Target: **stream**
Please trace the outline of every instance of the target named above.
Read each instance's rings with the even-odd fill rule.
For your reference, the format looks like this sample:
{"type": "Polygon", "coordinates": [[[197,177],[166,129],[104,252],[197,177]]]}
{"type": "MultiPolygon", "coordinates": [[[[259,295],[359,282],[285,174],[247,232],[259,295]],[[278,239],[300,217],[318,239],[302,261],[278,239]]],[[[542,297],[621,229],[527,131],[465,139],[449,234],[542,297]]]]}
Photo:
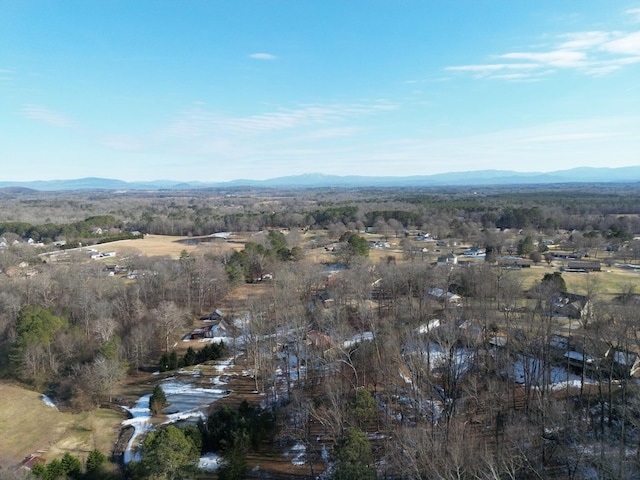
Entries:
{"type": "MultiPolygon", "coordinates": [[[[160,383],[170,405],[164,409],[166,420],[162,425],[166,425],[191,419],[205,419],[205,412],[211,404],[228,395],[230,391],[220,387],[225,385],[220,376],[212,377],[209,382],[216,387],[209,388],[194,384],[193,377],[199,377],[199,373],[185,378],[170,377],[160,383]]],[[[126,465],[132,461],[141,461],[139,446],[142,436],[154,429],[151,420],[151,415],[149,404],[151,393],[139,398],[133,407],[122,407],[132,417],[122,422],[122,428],[133,427],[133,433],[129,440],[124,453],[123,460],[126,465]]],[[[218,372],[222,374],[225,368],[232,365],[232,359],[217,366],[218,372]]],[[[202,461],[205,465],[210,462],[202,461]]]]}

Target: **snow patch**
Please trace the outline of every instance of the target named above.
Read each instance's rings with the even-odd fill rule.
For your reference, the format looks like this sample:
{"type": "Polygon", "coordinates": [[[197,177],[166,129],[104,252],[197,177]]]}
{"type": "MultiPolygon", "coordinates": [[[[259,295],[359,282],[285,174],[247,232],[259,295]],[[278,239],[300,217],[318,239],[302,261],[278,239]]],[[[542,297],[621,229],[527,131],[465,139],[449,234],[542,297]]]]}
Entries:
{"type": "Polygon", "coordinates": [[[365,341],[373,341],[373,333],[371,332],[362,332],[364,333],[354,335],[352,339],[344,342],[343,346],[346,348],[353,346],[358,343],[361,343],[365,341]]]}
{"type": "MultiPolygon", "coordinates": [[[[205,418],[204,412],[210,404],[229,394],[228,389],[196,387],[188,383],[180,383],[174,380],[166,380],[161,385],[170,405],[165,424],[169,424],[193,418],[205,418]]],[[[140,454],[136,447],[139,437],[153,429],[150,422],[151,416],[149,405],[151,394],[147,394],[139,398],[134,407],[121,407],[133,417],[122,422],[123,427],[131,426],[134,430],[125,450],[123,460],[125,464],[141,460],[140,454]]],[[[220,372],[232,365],[233,357],[217,366],[220,372]]],[[[225,384],[218,376],[211,380],[216,386],[225,384]]]]}
{"type": "Polygon", "coordinates": [[[208,453],[202,456],[201,456],[198,464],[198,468],[205,471],[210,472],[217,471],[221,464],[222,460],[220,456],[215,453],[208,453]]]}
{"type": "Polygon", "coordinates": [[[287,454],[288,455],[293,457],[291,461],[292,465],[297,466],[303,466],[305,463],[306,447],[304,444],[297,442],[287,454]]]}
{"type": "Polygon", "coordinates": [[[58,411],[58,407],[55,404],[48,396],[43,394],[41,398],[44,403],[48,406],[58,411]]]}

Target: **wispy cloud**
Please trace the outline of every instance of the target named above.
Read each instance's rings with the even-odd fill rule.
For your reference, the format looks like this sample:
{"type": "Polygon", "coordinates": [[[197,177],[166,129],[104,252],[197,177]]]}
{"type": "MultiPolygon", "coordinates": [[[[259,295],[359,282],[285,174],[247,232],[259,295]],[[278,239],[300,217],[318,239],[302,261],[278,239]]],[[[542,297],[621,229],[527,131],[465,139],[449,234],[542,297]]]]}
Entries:
{"type": "Polygon", "coordinates": [[[200,108],[193,108],[181,112],[178,119],[163,130],[164,134],[176,137],[195,137],[213,134],[255,135],[281,130],[312,126],[332,125],[339,122],[343,122],[350,118],[365,116],[396,109],[397,105],[386,102],[374,102],[369,104],[321,104],[303,105],[296,109],[284,108],[271,112],[262,113],[245,117],[230,117],[214,112],[209,112],[200,108]]]}
{"type": "Polygon", "coordinates": [[[70,128],[74,126],[73,122],[62,114],[58,113],[39,105],[24,105],[21,110],[22,116],[28,119],[35,120],[54,127],[61,128],[70,128]]]}
{"type": "Polygon", "coordinates": [[[640,32],[635,32],[630,34],[621,36],[621,37],[603,44],[602,48],[607,51],[616,54],[640,56],[640,32]]]}
{"type": "Polygon", "coordinates": [[[597,47],[610,40],[621,33],[619,32],[589,31],[587,32],[578,32],[565,34],[559,36],[559,39],[568,39],[557,46],[561,50],[577,50],[597,47]]]}
{"type": "Polygon", "coordinates": [[[557,67],[580,67],[585,65],[586,59],[586,53],[578,51],[568,50],[554,50],[556,51],[544,52],[517,52],[500,55],[500,58],[507,59],[532,61],[536,63],[538,67],[542,65],[547,65],[557,67]]]}
{"type": "Polygon", "coordinates": [[[11,69],[5,68],[0,68],[0,79],[4,80],[8,80],[9,79],[15,74],[15,71],[11,69]]]}
{"type": "Polygon", "coordinates": [[[383,100],[372,100],[367,102],[344,104],[307,104],[292,108],[280,108],[243,117],[226,115],[222,112],[207,110],[204,104],[194,103],[190,107],[176,113],[174,121],[159,129],[139,135],[106,135],[98,140],[102,146],[122,152],[143,152],[157,154],[169,153],[190,156],[213,156],[230,160],[244,158],[263,157],[266,151],[274,152],[286,145],[307,145],[317,142],[327,142],[360,135],[367,130],[359,122],[369,122],[371,117],[398,109],[399,105],[383,100]]]}
{"type": "Polygon", "coordinates": [[[446,67],[445,70],[456,72],[469,72],[473,74],[474,78],[498,78],[510,80],[519,80],[532,78],[532,73],[522,73],[513,71],[519,71],[530,72],[539,69],[539,65],[535,63],[495,63],[491,64],[478,64],[446,67]]]}
{"type": "Polygon", "coordinates": [[[540,66],[536,63],[514,63],[512,64],[502,63],[500,64],[481,64],[446,67],[446,70],[453,71],[465,71],[485,73],[501,70],[537,69],[540,66]]]}
{"type": "Polygon", "coordinates": [[[634,17],[635,22],[636,22],[640,23],[640,8],[633,8],[625,11],[625,13],[633,17],[634,17]]]}
{"type": "Polygon", "coordinates": [[[248,56],[253,59],[264,60],[275,60],[277,57],[275,55],[267,53],[253,53],[248,56]]]}
{"type": "MultiPolygon", "coordinates": [[[[556,71],[563,69],[572,69],[591,76],[599,76],[606,75],[633,63],[640,62],[640,31],[631,32],[611,31],[587,31],[568,33],[556,36],[555,41],[542,50],[538,47],[531,47],[530,51],[517,51],[494,55],[500,62],[495,62],[445,67],[446,71],[470,72],[477,78],[516,79],[525,79],[539,76],[539,70],[556,71]],[[509,70],[524,70],[516,76],[498,72],[509,70]]],[[[625,13],[640,17],[640,9],[630,9],[625,13]]]]}

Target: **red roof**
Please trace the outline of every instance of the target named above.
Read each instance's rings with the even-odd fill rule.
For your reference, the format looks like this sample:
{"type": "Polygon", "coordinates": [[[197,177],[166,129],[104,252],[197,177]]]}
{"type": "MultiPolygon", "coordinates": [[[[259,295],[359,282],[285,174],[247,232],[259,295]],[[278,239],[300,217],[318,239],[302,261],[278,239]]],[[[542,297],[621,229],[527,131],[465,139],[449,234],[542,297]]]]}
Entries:
{"type": "Polygon", "coordinates": [[[24,468],[30,470],[38,463],[46,464],[46,459],[43,458],[38,456],[32,455],[31,455],[22,462],[19,466],[19,468],[24,468]]]}

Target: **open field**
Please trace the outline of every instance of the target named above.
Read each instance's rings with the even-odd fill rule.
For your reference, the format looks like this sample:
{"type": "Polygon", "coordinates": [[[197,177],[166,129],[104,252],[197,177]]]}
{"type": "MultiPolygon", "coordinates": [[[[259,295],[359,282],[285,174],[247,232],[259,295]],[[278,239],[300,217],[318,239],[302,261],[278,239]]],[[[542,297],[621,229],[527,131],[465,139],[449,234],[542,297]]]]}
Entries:
{"type": "MultiPolygon", "coordinates": [[[[602,299],[607,300],[611,300],[622,292],[625,286],[629,284],[636,285],[636,290],[640,289],[640,273],[616,267],[607,268],[603,266],[603,271],[586,273],[566,272],[561,275],[565,281],[568,292],[584,295],[591,289],[595,289],[595,294],[602,299]]],[[[517,272],[518,276],[522,279],[524,290],[528,289],[543,278],[545,273],[551,273],[559,271],[559,266],[553,265],[540,264],[540,265],[522,269],[517,272]]]]}
{"type": "Polygon", "coordinates": [[[76,414],[57,411],[43,401],[40,394],[26,389],[16,384],[1,382],[0,387],[1,406],[0,411],[0,443],[1,461],[16,465],[30,454],[36,454],[48,460],[62,457],[66,451],[83,459],[89,452],[96,448],[109,455],[117,438],[124,415],[110,409],[97,409],[93,411],[76,414]]]}
{"type": "MultiPolygon", "coordinates": [[[[213,242],[202,242],[202,237],[188,237],[153,235],[146,235],[144,239],[134,240],[123,240],[102,245],[103,251],[116,251],[116,259],[128,255],[133,251],[149,256],[167,256],[178,259],[183,251],[191,253],[208,251],[219,254],[243,248],[246,242],[259,240],[256,235],[246,234],[235,234],[227,241],[221,240],[213,242]]],[[[597,293],[608,300],[623,291],[624,286],[631,283],[640,286],[640,273],[616,267],[607,268],[603,265],[603,272],[581,273],[563,273],[569,291],[573,293],[584,294],[588,288],[593,288],[592,284],[596,285],[597,293]]],[[[562,264],[555,262],[549,265],[543,262],[538,265],[520,270],[517,274],[522,280],[524,289],[529,289],[547,273],[558,272],[562,264]]],[[[403,262],[403,252],[396,237],[389,240],[392,248],[371,248],[369,257],[373,263],[383,262],[389,257],[393,257],[399,262],[403,262]]],[[[319,263],[333,263],[337,257],[321,248],[308,249],[308,257],[319,263]]],[[[425,257],[425,262],[434,262],[437,258],[436,254],[431,253],[425,257]]],[[[380,240],[381,237],[374,235],[363,235],[370,240],[380,240]]],[[[314,236],[307,234],[302,238],[302,242],[307,242],[314,236]]],[[[236,296],[243,297],[245,292],[239,292],[236,296]]],[[[104,261],[113,261],[108,258],[104,261]]]]}
{"type": "Polygon", "coordinates": [[[129,240],[121,240],[99,245],[94,248],[104,251],[116,251],[116,258],[130,255],[132,253],[138,253],[149,256],[166,256],[177,259],[184,250],[189,253],[200,251],[224,252],[230,250],[242,248],[243,243],[238,243],[226,242],[222,240],[209,243],[198,243],[198,237],[186,237],[157,235],[147,234],[143,239],[129,240]]]}

